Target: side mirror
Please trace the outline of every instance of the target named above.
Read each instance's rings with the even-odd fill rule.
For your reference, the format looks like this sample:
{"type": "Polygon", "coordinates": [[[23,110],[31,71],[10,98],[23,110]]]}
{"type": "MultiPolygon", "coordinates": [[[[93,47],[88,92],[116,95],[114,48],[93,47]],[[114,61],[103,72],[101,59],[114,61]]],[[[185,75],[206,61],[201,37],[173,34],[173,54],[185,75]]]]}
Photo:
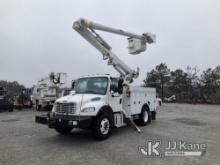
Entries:
{"type": "Polygon", "coordinates": [[[123,93],[123,79],[119,79],[118,84],[118,93],[121,94],[123,93]]]}
{"type": "Polygon", "coordinates": [[[74,90],[75,86],[75,81],[72,81],[71,88],[72,89],[74,90]]]}
{"type": "Polygon", "coordinates": [[[114,93],[117,92],[117,87],[115,85],[111,84],[110,89],[110,93],[114,93]]]}

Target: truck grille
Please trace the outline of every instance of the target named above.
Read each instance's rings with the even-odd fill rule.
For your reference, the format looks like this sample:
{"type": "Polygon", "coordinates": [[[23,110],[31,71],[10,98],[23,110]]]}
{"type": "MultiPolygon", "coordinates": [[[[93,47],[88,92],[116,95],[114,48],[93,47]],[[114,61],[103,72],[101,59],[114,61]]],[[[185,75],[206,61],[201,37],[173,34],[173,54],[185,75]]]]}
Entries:
{"type": "Polygon", "coordinates": [[[76,104],[74,103],[57,103],[56,106],[56,112],[59,113],[69,113],[74,114],[76,110],[76,104]]]}

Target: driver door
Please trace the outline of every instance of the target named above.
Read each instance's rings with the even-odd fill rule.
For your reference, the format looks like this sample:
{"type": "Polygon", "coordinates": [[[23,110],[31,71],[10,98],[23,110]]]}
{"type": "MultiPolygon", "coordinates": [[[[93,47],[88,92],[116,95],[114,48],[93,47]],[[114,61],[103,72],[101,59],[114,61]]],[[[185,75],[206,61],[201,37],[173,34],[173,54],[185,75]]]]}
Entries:
{"type": "Polygon", "coordinates": [[[116,78],[110,78],[110,91],[108,93],[108,102],[109,104],[112,108],[113,112],[121,111],[122,109],[122,94],[119,94],[118,89],[118,79],[116,78]]]}

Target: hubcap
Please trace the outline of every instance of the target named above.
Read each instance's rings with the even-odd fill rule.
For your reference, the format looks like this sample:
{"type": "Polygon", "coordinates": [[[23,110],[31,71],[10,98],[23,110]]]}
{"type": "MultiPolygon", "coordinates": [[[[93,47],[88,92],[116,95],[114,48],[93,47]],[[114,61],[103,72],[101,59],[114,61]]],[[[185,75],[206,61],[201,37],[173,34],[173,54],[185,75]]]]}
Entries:
{"type": "Polygon", "coordinates": [[[106,134],[109,132],[110,124],[108,118],[103,118],[100,124],[100,129],[101,133],[105,135],[106,134]]]}
{"type": "Polygon", "coordinates": [[[143,113],[143,118],[144,122],[147,122],[148,120],[148,113],[149,112],[145,111],[143,113]]]}

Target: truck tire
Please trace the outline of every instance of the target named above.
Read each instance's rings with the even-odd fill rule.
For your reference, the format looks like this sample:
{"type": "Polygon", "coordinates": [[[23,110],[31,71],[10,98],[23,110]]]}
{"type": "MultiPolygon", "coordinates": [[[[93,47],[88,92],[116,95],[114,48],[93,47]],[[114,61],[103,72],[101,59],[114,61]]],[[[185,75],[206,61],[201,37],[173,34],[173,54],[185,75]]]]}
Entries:
{"type": "Polygon", "coordinates": [[[73,128],[69,127],[56,127],[55,130],[59,133],[63,135],[70,134],[70,132],[71,132],[73,128]]]}
{"type": "Polygon", "coordinates": [[[151,123],[151,114],[149,108],[146,106],[145,105],[142,109],[141,114],[140,113],[139,118],[137,122],[138,125],[145,126],[150,123],[151,123]]]}
{"type": "Polygon", "coordinates": [[[104,140],[108,138],[111,134],[112,127],[111,116],[107,113],[103,113],[99,115],[96,119],[93,124],[93,134],[95,139],[100,140],[104,140]]]}
{"type": "Polygon", "coordinates": [[[36,110],[39,111],[41,111],[42,107],[39,103],[39,106],[38,104],[36,110]]]}
{"type": "Polygon", "coordinates": [[[10,107],[9,112],[13,112],[13,108],[11,108],[10,107]]]}

